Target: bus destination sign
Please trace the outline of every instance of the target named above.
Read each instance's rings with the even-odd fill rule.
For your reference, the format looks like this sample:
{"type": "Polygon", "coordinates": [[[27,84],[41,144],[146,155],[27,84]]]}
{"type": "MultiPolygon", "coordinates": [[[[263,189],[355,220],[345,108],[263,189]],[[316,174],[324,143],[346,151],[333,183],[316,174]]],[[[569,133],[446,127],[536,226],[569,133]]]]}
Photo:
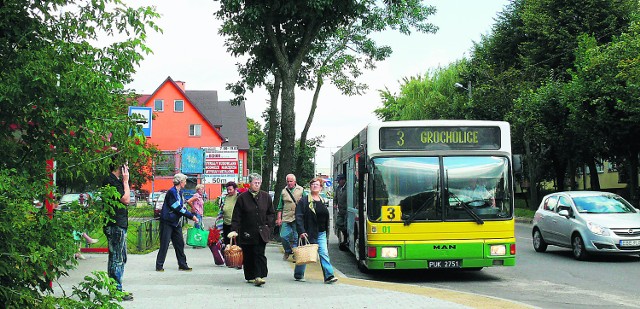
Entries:
{"type": "Polygon", "coordinates": [[[500,149],[500,127],[384,127],[380,129],[380,149],[383,150],[488,150],[495,150],[500,149]]]}

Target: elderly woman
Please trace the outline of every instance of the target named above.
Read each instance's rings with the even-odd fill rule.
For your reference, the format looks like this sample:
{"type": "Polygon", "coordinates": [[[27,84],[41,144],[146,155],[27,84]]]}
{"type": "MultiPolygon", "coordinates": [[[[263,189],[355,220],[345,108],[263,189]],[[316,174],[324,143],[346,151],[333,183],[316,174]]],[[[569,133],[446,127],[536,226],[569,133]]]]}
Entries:
{"type": "MultiPolygon", "coordinates": [[[[334,283],[338,280],[334,275],[328,252],[327,240],[329,228],[329,211],[320,195],[323,185],[324,179],[317,177],[310,181],[310,194],[301,198],[296,207],[296,227],[300,238],[307,238],[310,243],[318,244],[318,250],[320,262],[324,277],[324,282],[328,284],[334,283]]],[[[294,272],[294,279],[297,281],[304,281],[304,276],[307,265],[296,265],[294,272]]]]}
{"type": "Polygon", "coordinates": [[[250,186],[248,191],[241,194],[238,197],[232,214],[231,231],[228,235],[229,238],[238,237],[238,243],[243,251],[243,264],[244,276],[248,283],[252,283],[256,286],[260,286],[266,283],[265,279],[268,273],[267,264],[267,259],[265,255],[265,248],[270,239],[271,231],[274,225],[275,212],[270,195],[266,192],[260,190],[262,179],[260,175],[254,173],[249,175],[250,186]]]}
{"type": "Polygon", "coordinates": [[[204,200],[204,185],[199,183],[196,187],[196,192],[187,202],[191,207],[192,213],[198,218],[198,222],[195,223],[195,227],[202,229],[202,223],[204,200]]]}
{"type": "Polygon", "coordinates": [[[179,173],[174,176],[173,182],[174,186],[167,191],[160,216],[160,247],[157,256],[155,270],[160,272],[165,271],[163,267],[170,241],[172,242],[177,257],[179,270],[184,271],[191,271],[192,269],[187,264],[186,257],[184,251],[184,242],[182,232],[182,228],[180,225],[180,217],[184,217],[192,219],[195,223],[199,222],[197,217],[186,209],[184,202],[180,191],[186,186],[187,176],[181,173],[179,173]]]}

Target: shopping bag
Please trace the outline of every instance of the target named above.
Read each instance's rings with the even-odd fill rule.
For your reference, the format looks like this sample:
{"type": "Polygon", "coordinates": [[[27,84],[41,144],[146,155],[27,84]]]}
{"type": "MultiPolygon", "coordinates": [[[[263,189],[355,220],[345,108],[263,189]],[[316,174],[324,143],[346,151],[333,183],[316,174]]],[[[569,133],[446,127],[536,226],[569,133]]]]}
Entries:
{"type": "Polygon", "coordinates": [[[236,238],[234,237],[230,239],[230,244],[225,247],[224,252],[224,259],[227,267],[234,268],[238,268],[242,266],[243,260],[243,254],[242,250],[240,246],[234,244],[236,238]]]}
{"type": "Polygon", "coordinates": [[[195,247],[199,247],[203,248],[207,247],[207,243],[209,234],[209,231],[200,229],[201,228],[189,228],[187,231],[187,245],[195,247]]]}
{"type": "Polygon", "coordinates": [[[295,261],[296,265],[302,265],[314,263],[318,263],[318,244],[311,244],[306,237],[301,237],[298,242],[298,246],[293,249],[295,257],[295,261]]]}

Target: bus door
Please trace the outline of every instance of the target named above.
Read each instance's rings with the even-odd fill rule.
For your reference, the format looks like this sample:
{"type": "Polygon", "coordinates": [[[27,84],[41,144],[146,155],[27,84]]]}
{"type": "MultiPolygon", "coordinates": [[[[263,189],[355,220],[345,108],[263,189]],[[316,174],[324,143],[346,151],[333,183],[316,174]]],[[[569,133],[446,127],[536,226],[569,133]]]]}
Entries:
{"type": "Polygon", "coordinates": [[[348,235],[348,242],[350,248],[354,248],[354,236],[355,218],[357,217],[356,198],[356,182],[355,171],[356,173],[355,164],[355,158],[353,157],[347,161],[345,173],[346,177],[347,207],[347,213],[346,224],[348,235]]]}

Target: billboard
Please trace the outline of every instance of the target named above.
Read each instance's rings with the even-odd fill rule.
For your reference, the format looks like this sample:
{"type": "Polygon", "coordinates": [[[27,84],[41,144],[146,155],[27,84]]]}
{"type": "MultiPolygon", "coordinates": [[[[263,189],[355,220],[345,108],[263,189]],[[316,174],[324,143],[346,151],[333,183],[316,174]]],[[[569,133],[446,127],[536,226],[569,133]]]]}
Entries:
{"type": "Polygon", "coordinates": [[[238,151],[237,146],[225,146],[223,147],[203,147],[204,155],[204,165],[203,182],[210,184],[223,184],[230,181],[238,181],[239,162],[238,161],[238,151]]]}

